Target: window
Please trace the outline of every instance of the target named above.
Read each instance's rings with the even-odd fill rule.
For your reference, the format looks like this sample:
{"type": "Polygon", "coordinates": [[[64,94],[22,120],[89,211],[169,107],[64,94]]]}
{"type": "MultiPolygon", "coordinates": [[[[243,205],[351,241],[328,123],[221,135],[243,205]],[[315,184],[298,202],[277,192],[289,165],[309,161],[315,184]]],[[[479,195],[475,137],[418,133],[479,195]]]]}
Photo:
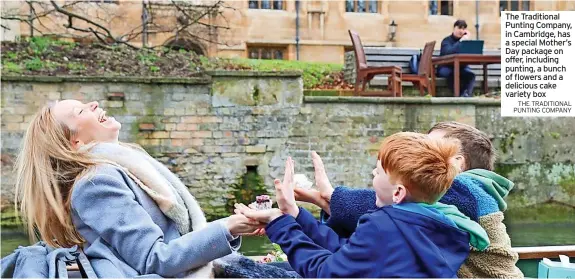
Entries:
{"type": "Polygon", "coordinates": [[[119,0],[86,0],[85,2],[97,3],[112,4],[119,4],[119,0]]]}
{"type": "Polygon", "coordinates": [[[284,58],[285,47],[268,47],[252,46],[248,46],[248,58],[253,59],[270,59],[283,60],[284,58]]]}
{"type": "Polygon", "coordinates": [[[530,0],[500,0],[500,12],[503,11],[529,11],[531,7],[530,6],[530,0]]]}
{"type": "Polygon", "coordinates": [[[346,0],[346,12],[368,13],[377,13],[378,11],[379,1],[377,0],[346,0]]]}
{"type": "Polygon", "coordinates": [[[447,15],[452,16],[453,14],[453,0],[430,0],[429,5],[429,9],[430,15],[447,15]]]}
{"type": "Polygon", "coordinates": [[[249,0],[248,5],[249,5],[249,9],[264,9],[283,10],[284,8],[284,1],[282,0],[249,0]]]}

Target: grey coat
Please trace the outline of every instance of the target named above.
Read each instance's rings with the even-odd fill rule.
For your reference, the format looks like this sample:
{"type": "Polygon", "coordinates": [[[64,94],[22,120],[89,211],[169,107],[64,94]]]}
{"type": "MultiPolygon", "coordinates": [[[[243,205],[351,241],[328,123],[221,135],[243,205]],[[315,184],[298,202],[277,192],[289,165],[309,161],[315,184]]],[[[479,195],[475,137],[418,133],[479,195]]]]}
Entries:
{"type": "Polygon", "coordinates": [[[83,249],[98,277],[114,278],[147,276],[174,277],[194,276],[194,270],[207,264],[216,259],[231,253],[239,248],[240,239],[233,239],[223,221],[219,220],[209,223],[203,229],[180,235],[174,222],[167,218],[153,200],[123,171],[111,165],[102,165],[97,167],[95,173],[79,180],[74,186],[72,194],[72,221],[79,233],[86,241],[83,249]]]}

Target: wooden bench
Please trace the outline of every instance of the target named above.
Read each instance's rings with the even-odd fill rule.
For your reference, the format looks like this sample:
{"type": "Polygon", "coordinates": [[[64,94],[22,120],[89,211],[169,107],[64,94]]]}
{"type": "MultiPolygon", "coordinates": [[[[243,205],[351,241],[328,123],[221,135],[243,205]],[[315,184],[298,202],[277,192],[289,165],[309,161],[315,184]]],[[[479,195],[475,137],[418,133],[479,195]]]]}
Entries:
{"type": "MultiPolygon", "coordinates": [[[[414,54],[418,54],[422,51],[421,49],[399,48],[375,47],[364,47],[367,60],[368,66],[388,66],[397,65],[401,67],[403,73],[411,74],[409,65],[409,61],[414,54]]],[[[346,82],[355,83],[355,60],[353,51],[345,52],[345,61],[344,70],[346,82]]],[[[501,86],[501,64],[493,64],[488,66],[488,88],[497,88],[501,86]]],[[[470,67],[476,75],[476,90],[481,88],[483,80],[483,70],[481,65],[470,65],[470,67]]],[[[377,76],[370,82],[370,86],[378,88],[387,86],[387,77],[383,76],[377,76]]],[[[437,78],[437,88],[447,88],[446,78],[437,78]]],[[[485,50],[483,54],[500,54],[500,50],[485,50]]],[[[412,86],[411,82],[403,82],[402,86],[412,86]]],[[[434,50],[433,57],[439,56],[439,50],[434,50]]]]}

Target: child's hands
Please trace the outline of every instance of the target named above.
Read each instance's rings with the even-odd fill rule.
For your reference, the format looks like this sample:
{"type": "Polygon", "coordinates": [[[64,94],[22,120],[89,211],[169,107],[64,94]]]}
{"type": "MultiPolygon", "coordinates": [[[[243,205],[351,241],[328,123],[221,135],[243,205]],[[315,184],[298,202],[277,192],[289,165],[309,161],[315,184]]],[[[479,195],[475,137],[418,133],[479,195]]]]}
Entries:
{"type": "Polygon", "coordinates": [[[319,190],[321,197],[329,204],[334,190],[330,182],[328,177],[322,160],[320,156],[314,151],[312,154],[312,160],[314,168],[315,182],[319,190]]]}
{"type": "MultiPolygon", "coordinates": [[[[275,208],[263,210],[256,210],[248,207],[243,204],[235,204],[234,212],[259,223],[266,224],[270,222],[283,215],[280,209],[275,208]]],[[[263,230],[260,230],[259,233],[263,232],[263,230]]]]}
{"type": "Polygon", "coordinates": [[[332,194],[334,190],[327,176],[324,165],[320,156],[314,151],[312,154],[312,160],[314,168],[315,182],[319,190],[310,190],[299,188],[294,188],[295,196],[296,200],[315,204],[322,209],[327,213],[330,214],[330,202],[332,194]]]}
{"type": "Polygon", "coordinates": [[[321,195],[322,194],[318,191],[313,189],[308,189],[296,188],[294,189],[295,199],[298,201],[304,202],[311,203],[319,207],[327,213],[330,214],[330,203],[325,200],[321,195]]]}
{"type": "Polygon", "coordinates": [[[287,158],[285,168],[284,179],[282,183],[278,178],[274,181],[276,192],[276,197],[279,209],[281,210],[281,212],[289,214],[296,218],[299,213],[299,209],[296,203],[294,193],[295,184],[293,179],[294,175],[294,163],[290,156],[287,158]]]}

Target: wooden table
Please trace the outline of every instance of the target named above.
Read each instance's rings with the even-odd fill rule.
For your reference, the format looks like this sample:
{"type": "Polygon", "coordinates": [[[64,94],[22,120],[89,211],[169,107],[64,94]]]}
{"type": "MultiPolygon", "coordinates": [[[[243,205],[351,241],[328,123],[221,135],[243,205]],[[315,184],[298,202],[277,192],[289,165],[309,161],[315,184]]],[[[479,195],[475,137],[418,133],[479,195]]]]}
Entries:
{"type": "Polygon", "coordinates": [[[483,83],[483,90],[486,95],[488,88],[488,84],[487,65],[492,64],[501,64],[501,55],[492,55],[470,54],[452,54],[448,55],[437,57],[432,58],[432,86],[435,86],[436,82],[436,78],[435,67],[441,65],[453,65],[454,79],[454,96],[459,98],[460,94],[460,65],[463,64],[469,65],[472,64],[479,65],[483,65],[483,74],[484,78],[483,83]]]}

